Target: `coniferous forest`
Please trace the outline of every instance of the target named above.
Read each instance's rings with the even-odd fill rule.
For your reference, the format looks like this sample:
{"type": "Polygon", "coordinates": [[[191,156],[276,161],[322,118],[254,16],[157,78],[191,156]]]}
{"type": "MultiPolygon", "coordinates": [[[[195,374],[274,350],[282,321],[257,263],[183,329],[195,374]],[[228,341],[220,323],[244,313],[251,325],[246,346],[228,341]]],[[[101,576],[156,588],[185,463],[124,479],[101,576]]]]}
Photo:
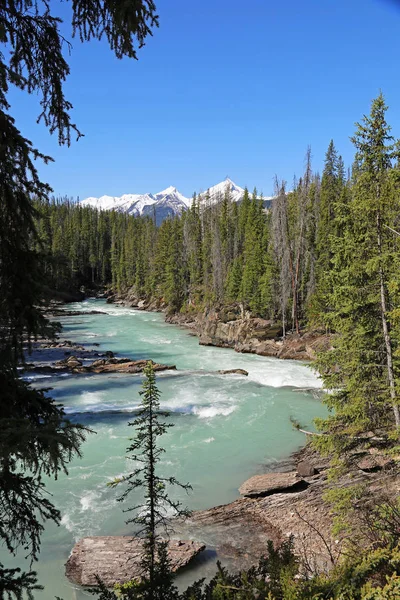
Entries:
{"type": "MultiPolygon", "coordinates": [[[[331,556],[330,569],[318,569],[304,549],[300,556],[292,534],[275,546],[270,540],[258,565],[234,574],[219,564],[211,581],[200,580],[181,592],[175,585],[166,543],[161,540],[157,526],[164,525],[166,504],[182,517],[188,512],[166,492],[169,484],[188,490],[191,482],[181,485],[175,477],[164,478],[157,469],[164,451],[158,441],[171,425],[164,423],[152,361],[147,362],[138,417],[131,423],[137,435],[127,450],[135,470],[108,482],[109,488],[128,483],[122,499],[138,488],[144,489],[144,500],[129,522],[143,527],[142,577],[109,589],[97,578],[100,599],[175,600],[390,600],[400,597],[400,510],[398,492],[387,495],[387,489],[372,490],[382,476],[398,491],[400,414],[400,141],[391,134],[384,95],[379,94],[353,131],[354,161],[346,166],[332,140],[327,148],[322,173],[315,172],[311,148],[306,151],[303,171],[293,183],[275,179],[273,199],[267,208],[257,190],[246,190],[241,203],[233,202],[227,190],[215,204],[206,194],[194,195],[192,205],[181,217],[165,219],[159,227],[154,219],[96,210],[64,198],[51,198],[51,189],[39,176],[36,161],[50,162],[17,128],[8,98],[10,85],[28,94],[39,93],[41,112],[38,118],[63,146],[71,143],[71,134],[82,135],[70,117],[71,103],[64,97],[64,84],[70,68],[64,54],[59,17],[52,15],[53,2],[7,1],[0,4],[0,43],[8,47],[0,56],[0,539],[10,561],[0,564],[0,600],[39,599],[42,588],[32,564],[39,559],[45,524],[60,525],[62,516],[47,488],[49,480],[68,476],[69,464],[84,454],[86,437],[94,432],[66,414],[62,404],[53,400],[50,391],[20,376],[28,353],[36,342],[53,340],[61,328],[48,314],[48,301],[107,290],[119,298],[131,294],[171,313],[200,314],[214,307],[240,306],[243,313],[279,324],[283,338],[311,331],[322,332],[330,342],[318,352],[313,365],[322,378],[325,393],[318,396],[329,410],[309,435],[309,450],[328,460],[324,475],[326,511],[333,519],[332,535],[340,537],[345,551],[338,557],[326,541],[328,535],[309,523],[331,556]],[[364,456],[380,459],[378,479],[373,479],[375,466],[362,469],[357,461],[364,456]],[[18,552],[24,555],[26,570],[13,562],[18,552]]],[[[126,2],[85,0],[71,3],[73,32],[83,42],[104,38],[117,58],[137,58],[137,50],[160,24],[153,1],[126,2]]]]}

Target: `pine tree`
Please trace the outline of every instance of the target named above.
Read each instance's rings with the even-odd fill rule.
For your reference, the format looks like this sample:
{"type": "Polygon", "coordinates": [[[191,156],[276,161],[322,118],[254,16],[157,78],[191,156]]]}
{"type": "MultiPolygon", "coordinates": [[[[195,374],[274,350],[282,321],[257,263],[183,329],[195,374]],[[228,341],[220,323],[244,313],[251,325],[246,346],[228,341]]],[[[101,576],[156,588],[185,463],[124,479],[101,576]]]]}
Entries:
{"type": "MultiPolygon", "coordinates": [[[[18,130],[10,113],[10,105],[7,99],[10,87],[14,86],[30,94],[38,94],[41,107],[39,118],[52,133],[58,133],[59,143],[69,145],[72,133],[81,134],[70,118],[71,103],[64,97],[64,83],[70,69],[63,55],[64,40],[59,29],[61,20],[52,14],[53,4],[44,0],[6,0],[0,4],[0,25],[2,50],[0,54],[0,386],[2,397],[0,414],[0,537],[11,554],[21,545],[34,561],[38,556],[43,523],[47,519],[59,522],[60,516],[45,491],[44,476],[56,477],[60,471],[65,471],[71,458],[79,453],[84,434],[83,429],[68,422],[62,409],[42,392],[31,388],[18,378],[18,361],[23,360],[24,343],[29,344],[32,337],[51,334],[50,328],[40,309],[43,296],[42,276],[38,250],[46,240],[38,237],[34,222],[33,198],[47,200],[51,188],[40,180],[34,160],[49,162],[50,158],[39,152],[18,130]]],[[[124,56],[136,57],[135,44],[142,45],[154,26],[159,25],[152,0],[145,0],[129,4],[125,2],[87,0],[72,3],[74,33],[83,41],[105,36],[118,59],[124,56]]],[[[24,590],[29,594],[36,588],[34,573],[20,575],[13,569],[3,569],[0,564],[0,588],[4,596],[21,598],[24,590]]],[[[79,245],[75,244],[75,262],[72,270],[79,270],[79,245]]]]}
{"type": "MultiPolygon", "coordinates": [[[[393,294],[398,279],[399,241],[393,234],[400,209],[398,194],[399,171],[396,164],[398,152],[385,117],[387,108],[381,94],[372,104],[370,115],[363,118],[352,140],[357,150],[357,168],[353,176],[352,186],[344,189],[334,208],[335,212],[334,233],[332,237],[332,291],[328,300],[333,311],[326,314],[326,324],[336,332],[333,350],[320,355],[317,365],[323,376],[326,388],[335,391],[326,398],[327,405],[334,410],[334,414],[319,426],[331,435],[321,438],[321,444],[333,449],[344,458],[346,449],[360,444],[365,432],[372,432],[382,437],[399,425],[397,390],[399,370],[398,353],[399,325],[393,317],[393,294]]],[[[367,435],[363,443],[369,444],[367,435]]]]}
{"type": "Polygon", "coordinates": [[[325,158],[325,164],[321,182],[320,198],[317,215],[315,247],[317,259],[315,270],[315,275],[317,290],[313,296],[310,317],[311,321],[317,325],[323,323],[325,311],[329,310],[328,301],[329,294],[332,292],[329,274],[332,266],[331,262],[332,258],[331,237],[334,233],[335,215],[335,207],[344,190],[345,180],[343,161],[337,153],[333,140],[331,140],[325,158]]]}
{"type": "Polygon", "coordinates": [[[179,501],[172,500],[168,494],[167,487],[177,485],[187,491],[191,489],[190,484],[181,484],[173,477],[161,477],[158,473],[157,466],[165,450],[159,446],[159,439],[172,425],[162,420],[169,415],[161,411],[159,401],[160,393],[156,385],[156,379],[152,363],[148,362],[144,371],[145,378],[143,383],[141,407],[137,416],[129,425],[136,428],[136,436],[133,442],[127,449],[129,458],[140,465],[131,473],[111,483],[114,487],[122,483],[126,484],[126,490],[117,500],[123,501],[134,491],[139,488],[144,490],[144,502],[126,510],[136,514],[126,523],[140,526],[138,535],[142,535],[144,540],[144,552],[142,562],[143,579],[139,584],[129,584],[122,587],[122,592],[126,592],[125,598],[138,597],[130,594],[140,592],[139,597],[145,600],[165,600],[175,597],[176,593],[167,554],[167,544],[160,539],[160,530],[169,531],[166,507],[170,508],[176,516],[188,516],[188,512],[179,501]]]}
{"type": "Polygon", "coordinates": [[[244,233],[243,250],[243,272],[241,286],[241,297],[254,313],[261,314],[263,309],[261,302],[260,285],[260,281],[263,274],[263,240],[265,215],[263,213],[262,200],[258,199],[256,190],[254,190],[253,195],[248,211],[248,216],[244,233]]]}

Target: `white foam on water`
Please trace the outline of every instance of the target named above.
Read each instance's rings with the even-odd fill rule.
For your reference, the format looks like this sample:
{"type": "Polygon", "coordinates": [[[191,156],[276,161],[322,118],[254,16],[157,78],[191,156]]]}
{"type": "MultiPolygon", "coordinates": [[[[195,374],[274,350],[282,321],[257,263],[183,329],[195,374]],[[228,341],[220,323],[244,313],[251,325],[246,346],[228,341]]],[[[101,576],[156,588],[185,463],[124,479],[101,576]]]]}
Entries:
{"type": "Polygon", "coordinates": [[[237,406],[233,405],[234,406],[224,407],[213,406],[203,407],[194,407],[193,412],[197,416],[202,419],[208,419],[213,418],[219,416],[227,416],[231,414],[236,410],[237,406]]]}
{"type": "Polygon", "coordinates": [[[203,439],[203,443],[207,443],[207,444],[212,442],[216,440],[215,439],[214,437],[209,437],[211,438],[208,438],[204,440],[203,439]]]}
{"type": "Polygon", "coordinates": [[[75,527],[75,524],[73,523],[71,514],[67,512],[67,513],[64,514],[61,519],[61,525],[63,525],[69,532],[73,532],[75,527]]]}
{"type": "Polygon", "coordinates": [[[84,511],[88,510],[92,510],[96,508],[96,504],[97,494],[95,490],[90,490],[87,494],[82,496],[80,499],[81,510],[84,511]]]}
{"type": "Polygon", "coordinates": [[[264,359],[266,361],[251,363],[244,367],[249,372],[248,379],[263,385],[277,388],[289,386],[298,388],[317,389],[322,389],[322,381],[312,369],[306,365],[293,361],[285,361],[277,359],[268,360],[264,359]]]}
{"type": "Polygon", "coordinates": [[[26,375],[22,376],[22,379],[25,381],[36,381],[36,380],[52,378],[53,376],[54,375],[37,374],[33,374],[31,375],[26,375]]]}
{"type": "Polygon", "coordinates": [[[85,405],[94,405],[101,404],[103,398],[105,394],[100,392],[96,392],[86,391],[81,394],[80,398],[80,402],[85,405]]]}
{"type": "Polygon", "coordinates": [[[161,337],[150,335],[148,336],[143,336],[139,338],[139,341],[144,343],[151,344],[157,344],[155,345],[162,344],[171,344],[173,340],[166,339],[161,337]]]}
{"type": "Polygon", "coordinates": [[[115,510],[116,498],[107,493],[108,488],[106,486],[107,481],[102,475],[100,484],[93,489],[85,489],[82,493],[77,495],[71,492],[69,494],[67,507],[63,511],[61,523],[67,530],[73,534],[75,540],[90,535],[96,534],[101,528],[103,517],[109,513],[110,509],[115,510]]]}

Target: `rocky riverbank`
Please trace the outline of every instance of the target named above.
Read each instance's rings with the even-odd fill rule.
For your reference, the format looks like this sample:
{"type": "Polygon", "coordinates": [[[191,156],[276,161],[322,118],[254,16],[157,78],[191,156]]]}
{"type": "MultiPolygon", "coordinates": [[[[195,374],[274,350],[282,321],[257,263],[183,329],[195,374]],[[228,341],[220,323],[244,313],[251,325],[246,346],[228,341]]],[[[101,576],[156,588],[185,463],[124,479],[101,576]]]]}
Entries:
{"type": "MultiPolygon", "coordinates": [[[[368,488],[369,498],[377,501],[381,498],[396,497],[400,487],[396,460],[389,461],[378,453],[365,452],[355,456],[354,469],[334,482],[329,481],[327,476],[328,460],[323,458],[308,445],[292,456],[291,461],[281,466],[288,470],[257,475],[244,482],[239,489],[241,497],[231,503],[195,512],[185,521],[173,521],[174,536],[180,539],[170,541],[170,553],[174,571],[185,565],[204,549],[215,552],[222,563],[232,569],[245,569],[257,564],[260,557],[266,553],[268,539],[278,546],[289,537],[293,537],[295,551],[310,568],[319,571],[328,571],[343,551],[345,540],[334,537],[331,530],[332,516],[324,499],[325,492],[330,489],[362,485],[368,488]]],[[[71,580],[84,585],[95,584],[94,573],[101,573],[102,579],[110,585],[140,576],[139,570],[141,551],[141,540],[120,536],[106,538],[85,538],[76,544],[66,565],[66,574],[71,580]]]]}
{"type": "Polygon", "coordinates": [[[366,486],[368,490],[366,497],[375,501],[398,497],[400,488],[398,463],[378,453],[365,452],[355,456],[354,467],[344,476],[333,482],[327,478],[328,461],[307,445],[292,457],[293,462],[287,465],[288,471],[254,476],[242,484],[240,491],[241,497],[232,503],[196,512],[177,529],[180,535],[189,535],[199,541],[206,540],[213,543],[220,559],[233,568],[242,569],[257,564],[261,555],[265,554],[268,539],[278,546],[289,536],[293,536],[295,552],[317,570],[328,571],[343,550],[345,539],[332,536],[332,515],[323,495],[329,490],[335,488],[343,489],[356,485],[366,486]]]}
{"type": "Polygon", "coordinates": [[[288,334],[283,339],[281,326],[273,321],[254,317],[239,304],[223,307],[208,309],[202,312],[174,313],[168,313],[166,305],[161,301],[149,301],[137,298],[133,293],[129,292],[121,296],[108,295],[108,302],[113,302],[141,310],[166,312],[166,322],[188,328],[199,337],[199,344],[219,347],[230,348],[242,353],[252,353],[264,356],[305,361],[314,360],[317,350],[330,347],[330,336],[319,331],[305,331],[300,334],[288,334]]]}
{"type": "MultiPolygon", "coordinates": [[[[143,550],[143,540],[129,536],[100,536],[83,538],[76,543],[66,564],[66,575],[72,582],[85,586],[97,586],[97,575],[106,586],[111,588],[118,583],[125,583],[142,575],[141,562],[143,550]]],[[[185,566],[199,553],[205,549],[205,545],[191,541],[171,540],[168,543],[168,553],[172,571],[175,572],[185,566]]]]}

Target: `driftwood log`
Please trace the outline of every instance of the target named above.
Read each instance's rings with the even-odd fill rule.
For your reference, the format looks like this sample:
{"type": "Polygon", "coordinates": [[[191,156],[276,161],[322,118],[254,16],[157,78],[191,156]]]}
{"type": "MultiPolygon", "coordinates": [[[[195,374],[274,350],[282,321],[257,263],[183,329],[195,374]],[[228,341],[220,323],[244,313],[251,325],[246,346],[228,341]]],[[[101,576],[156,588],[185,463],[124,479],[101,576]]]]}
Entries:
{"type": "MultiPolygon", "coordinates": [[[[76,543],[66,564],[66,576],[75,583],[86,586],[97,586],[96,574],[97,574],[107,587],[111,587],[117,583],[124,583],[133,579],[141,578],[141,562],[143,546],[143,541],[138,538],[127,536],[99,536],[97,537],[86,537],[76,543]]],[[[192,541],[169,540],[168,551],[173,572],[188,564],[198,553],[206,548],[203,544],[192,541]]]]}

